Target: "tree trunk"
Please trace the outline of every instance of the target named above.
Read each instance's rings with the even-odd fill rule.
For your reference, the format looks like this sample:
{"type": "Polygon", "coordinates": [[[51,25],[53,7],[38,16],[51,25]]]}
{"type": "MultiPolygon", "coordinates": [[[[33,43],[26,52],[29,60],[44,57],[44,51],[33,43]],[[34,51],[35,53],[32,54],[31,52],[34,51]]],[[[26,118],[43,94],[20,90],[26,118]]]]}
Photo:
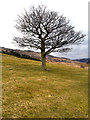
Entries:
{"type": "Polygon", "coordinates": [[[42,70],[46,70],[46,59],[45,50],[43,48],[41,51],[42,63],[42,70]]]}
{"type": "Polygon", "coordinates": [[[46,56],[42,56],[42,70],[46,70],[46,56]]]}
{"type": "Polygon", "coordinates": [[[45,41],[46,40],[42,39],[41,46],[41,52],[42,64],[42,70],[46,70],[46,61],[45,48],[45,41]]]}

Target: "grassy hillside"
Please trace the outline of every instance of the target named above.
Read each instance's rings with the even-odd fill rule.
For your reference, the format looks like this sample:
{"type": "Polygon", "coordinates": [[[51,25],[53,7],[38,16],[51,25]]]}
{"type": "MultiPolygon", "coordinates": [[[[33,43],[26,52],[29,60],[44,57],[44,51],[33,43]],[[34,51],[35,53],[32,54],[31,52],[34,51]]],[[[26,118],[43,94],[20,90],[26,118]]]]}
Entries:
{"type": "Polygon", "coordinates": [[[2,58],[3,76],[2,74],[3,80],[2,79],[3,85],[3,90],[2,95],[3,93],[3,99],[2,104],[3,102],[2,109],[2,113],[3,117],[8,118],[58,118],[87,118],[88,114],[88,71],[85,69],[68,66],[61,64],[48,63],[47,65],[50,70],[48,71],[42,71],[41,68],[41,63],[42,62],[25,59],[23,59],[8,55],[3,55],[2,58]]]}

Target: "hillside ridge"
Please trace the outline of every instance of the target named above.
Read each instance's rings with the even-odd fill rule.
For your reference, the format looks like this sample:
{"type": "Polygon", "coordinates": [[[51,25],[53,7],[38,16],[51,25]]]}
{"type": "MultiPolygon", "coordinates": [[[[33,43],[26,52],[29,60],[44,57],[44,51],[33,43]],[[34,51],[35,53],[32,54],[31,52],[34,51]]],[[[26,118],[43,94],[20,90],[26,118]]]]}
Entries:
{"type": "MultiPolygon", "coordinates": [[[[41,61],[41,54],[39,52],[35,52],[30,50],[21,50],[8,48],[2,47],[1,50],[2,48],[2,53],[10,54],[15,56],[15,53],[17,53],[16,56],[20,57],[18,56],[23,57],[25,56],[25,55],[33,59],[33,58],[38,60],[41,61]]],[[[60,57],[55,57],[51,55],[47,55],[46,59],[48,63],[49,62],[67,62],[71,63],[73,61],[68,58],[60,57]]]]}
{"type": "MultiPolygon", "coordinates": [[[[41,61],[41,54],[39,52],[35,52],[30,50],[21,50],[8,48],[2,47],[0,47],[0,51],[5,54],[7,54],[15,56],[22,58],[30,59],[34,60],[41,61]]],[[[83,63],[79,61],[75,60],[70,60],[69,58],[59,57],[55,57],[51,55],[47,55],[46,60],[48,62],[56,63],[60,64],[64,64],[72,66],[80,67],[83,68],[87,68],[88,67],[87,63],[83,63]]]]}
{"type": "Polygon", "coordinates": [[[76,61],[89,64],[90,62],[90,58],[83,58],[81,59],[75,59],[72,61],[76,61]]]}

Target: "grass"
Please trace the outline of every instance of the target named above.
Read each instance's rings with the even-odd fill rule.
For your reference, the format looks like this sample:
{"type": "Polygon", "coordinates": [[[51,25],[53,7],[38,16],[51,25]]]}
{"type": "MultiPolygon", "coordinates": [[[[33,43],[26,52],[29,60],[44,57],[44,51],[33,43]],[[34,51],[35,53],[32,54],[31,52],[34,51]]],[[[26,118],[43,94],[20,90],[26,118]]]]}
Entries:
{"type": "Polygon", "coordinates": [[[18,58],[13,56],[3,54],[2,57],[2,80],[3,84],[2,93],[2,117],[7,118],[87,118],[88,116],[88,70],[83,69],[70,66],[68,66],[61,64],[47,63],[47,65],[50,70],[48,71],[42,71],[41,68],[41,62],[32,60],[18,58]]]}

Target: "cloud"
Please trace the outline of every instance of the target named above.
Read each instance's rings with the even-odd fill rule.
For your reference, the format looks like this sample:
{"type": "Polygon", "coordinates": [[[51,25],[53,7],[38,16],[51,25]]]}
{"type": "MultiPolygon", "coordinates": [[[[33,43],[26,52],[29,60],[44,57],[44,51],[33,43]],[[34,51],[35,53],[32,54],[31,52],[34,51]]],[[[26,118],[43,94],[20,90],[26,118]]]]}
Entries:
{"type": "Polygon", "coordinates": [[[64,57],[72,59],[79,59],[84,58],[88,58],[88,39],[85,39],[84,43],[83,41],[82,44],[78,45],[74,45],[70,47],[72,48],[71,52],[63,53],[52,53],[50,54],[58,57],[64,57]]]}

